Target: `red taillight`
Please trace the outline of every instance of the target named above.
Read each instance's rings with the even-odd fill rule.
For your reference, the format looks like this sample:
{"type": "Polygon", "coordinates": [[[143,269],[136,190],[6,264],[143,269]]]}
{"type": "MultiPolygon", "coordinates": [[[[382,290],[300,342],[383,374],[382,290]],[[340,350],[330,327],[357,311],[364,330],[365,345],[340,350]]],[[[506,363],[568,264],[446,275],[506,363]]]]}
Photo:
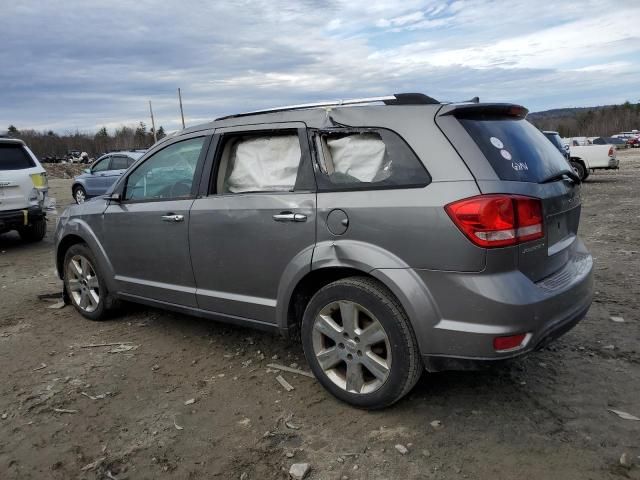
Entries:
{"type": "Polygon", "coordinates": [[[525,339],[527,334],[519,334],[517,335],[499,337],[495,337],[493,341],[494,351],[505,351],[514,349],[520,347],[525,339]]]}
{"type": "Polygon", "coordinates": [[[490,194],[477,196],[451,203],[445,207],[447,213],[462,232],[476,245],[487,248],[510,246],[544,237],[543,227],[542,206],[539,199],[524,196],[501,194],[490,194]]]}
{"type": "Polygon", "coordinates": [[[614,155],[615,147],[611,146],[609,150],[608,155],[609,157],[613,157],[614,155]]]}

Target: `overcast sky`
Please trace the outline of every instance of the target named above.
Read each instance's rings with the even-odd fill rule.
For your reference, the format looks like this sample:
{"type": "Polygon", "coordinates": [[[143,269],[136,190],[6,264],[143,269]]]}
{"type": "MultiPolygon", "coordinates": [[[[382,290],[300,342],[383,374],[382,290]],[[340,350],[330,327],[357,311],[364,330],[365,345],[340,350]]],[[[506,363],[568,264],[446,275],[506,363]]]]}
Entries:
{"type": "Polygon", "coordinates": [[[148,100],[152,100],[158,124],[170,131],[179,127],[177,87],[182,87],[187,126],[204,122],[223,114],[293,103],[404,92],[423,92],[441,100],[463,100],[478,95],[484,101],[511,101],[523,104],[534,111],[558,107],[595,105],[640,100],[640,0],[592,0],[549,2],[526,0],[484,1],[479,0],[382,2],[377,0],[263,0],[242,2],[114,0],[103,2],[82,0],[18,1],[1,0],[0,43],[0,131],[13,124],[20,128],[93,131],[104,125],[109,128],[148,120],[148,100]]]}

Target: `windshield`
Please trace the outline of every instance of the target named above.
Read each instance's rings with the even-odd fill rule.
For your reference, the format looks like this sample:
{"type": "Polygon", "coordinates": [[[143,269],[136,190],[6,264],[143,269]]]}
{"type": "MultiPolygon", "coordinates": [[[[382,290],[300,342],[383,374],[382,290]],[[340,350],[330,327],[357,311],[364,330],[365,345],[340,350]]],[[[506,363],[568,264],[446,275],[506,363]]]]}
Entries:
{"type": "Polygon", "coordinates": [[[544,134],[526,120],[518,118],[489,116],[459,118],[460,122],[473,139],[487,159],[500,179],[505,180],[538,183],[571,168],[560,150],[546,138],[544,134]]]}
{"type": "Polygon", "coordinates": [[[0,170],[20,170],[35,167],[35,164],[25,149],[21,144],[4,144],[0,143],[0,170]]]}

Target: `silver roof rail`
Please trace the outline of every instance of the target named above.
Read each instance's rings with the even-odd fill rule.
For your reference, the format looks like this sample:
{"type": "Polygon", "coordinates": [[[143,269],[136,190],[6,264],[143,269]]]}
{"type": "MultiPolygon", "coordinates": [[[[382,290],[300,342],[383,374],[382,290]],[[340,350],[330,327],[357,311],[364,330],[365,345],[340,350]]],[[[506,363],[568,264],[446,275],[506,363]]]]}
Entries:
{"type": "Polygon", "coordinates": [[[368,104],[375,103],[383,103],[386,105],[433,104],[440,103],[434,99],[423,94],[404,93],[392,95],[376,97],[360,98],[321,102],[292,105],[252,111],[220,117],[215,120],[221,120],[245,116],[279,112],[297,110],[327,107],[368,104]]]}

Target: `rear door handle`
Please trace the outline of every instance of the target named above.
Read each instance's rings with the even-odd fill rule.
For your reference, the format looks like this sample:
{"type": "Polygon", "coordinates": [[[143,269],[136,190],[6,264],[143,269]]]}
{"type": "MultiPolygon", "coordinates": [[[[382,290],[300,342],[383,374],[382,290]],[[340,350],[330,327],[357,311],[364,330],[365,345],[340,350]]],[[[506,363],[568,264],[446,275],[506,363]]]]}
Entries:
{"type": "Polygon", "coordinates": [[[304,222],[307,220],[307,216],[303,214],[298,213],[286,212],[280,212],[282,213],[273,215],[274,221],[281,222],[304,222]]]}
{"type": "Polygon", "coordinates": [[[161,217],[163,221],[168,222],[176,223],[181,222],[184,220],[184,215],[168,214],[161,217]]]}

